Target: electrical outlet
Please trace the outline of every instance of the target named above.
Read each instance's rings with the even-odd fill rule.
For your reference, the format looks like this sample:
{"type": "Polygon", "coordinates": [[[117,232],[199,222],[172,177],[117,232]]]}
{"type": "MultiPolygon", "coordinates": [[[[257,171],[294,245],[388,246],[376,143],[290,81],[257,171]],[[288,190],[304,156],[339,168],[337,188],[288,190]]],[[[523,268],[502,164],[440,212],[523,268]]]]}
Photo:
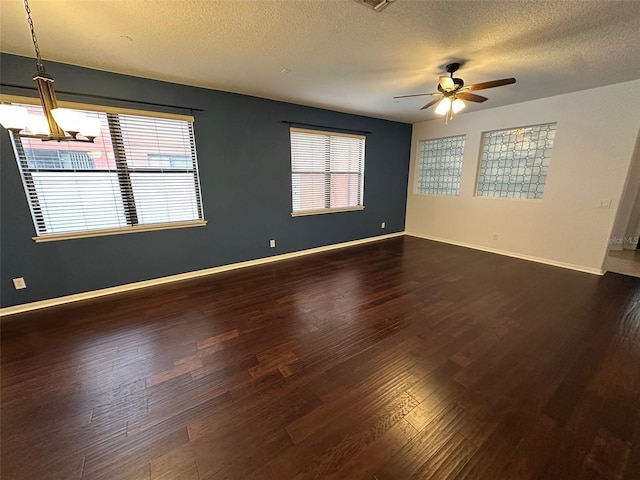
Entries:
{"type": "Polygon", "coordinates": [[[609,209],[611,206],[612,201],[610,199],[606,199],[604,200],[600,200],[598,204],[598,207],[602,209],[609,209]]]}
{"type": "Polygon", "coordinates": [[[271,239],[269,242],[270,249],[271,248],[275,248],[276,244],[275,239],[271,239]]]}
{"type": "Polygon", "coordinates": [[[26,285],[25,281],[23,277],[13,278],[13,283],[16,290],[25,289],[26,289],[26,285]]]}
{"type": "Polygon", "coordinates": [[[386,227],[386,222],[382,222],[381,225],[381,229],[385,229],[386,227]]]}
{"type": "Polygon", "coordinates": [[[492,240],[498,240],[498,234],[496,233],[494,233],[492,238],[494,239],[492,240]]]}

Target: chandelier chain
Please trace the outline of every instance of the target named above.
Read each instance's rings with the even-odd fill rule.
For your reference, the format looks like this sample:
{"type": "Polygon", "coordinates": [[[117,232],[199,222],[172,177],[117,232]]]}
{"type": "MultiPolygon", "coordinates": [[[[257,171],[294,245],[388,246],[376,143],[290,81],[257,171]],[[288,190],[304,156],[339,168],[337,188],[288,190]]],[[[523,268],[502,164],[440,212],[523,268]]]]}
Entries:
{"type": "Polygon", "coordinates": [[[44,65],[42,61],[39,47],[31,15],[30,6],[29,8],[28,0],[24,0],[24,4],[28,19],[29,26],[36,55],[37,61],[36,63],[38,72],[40,73],[44,73],[44,65]]]}

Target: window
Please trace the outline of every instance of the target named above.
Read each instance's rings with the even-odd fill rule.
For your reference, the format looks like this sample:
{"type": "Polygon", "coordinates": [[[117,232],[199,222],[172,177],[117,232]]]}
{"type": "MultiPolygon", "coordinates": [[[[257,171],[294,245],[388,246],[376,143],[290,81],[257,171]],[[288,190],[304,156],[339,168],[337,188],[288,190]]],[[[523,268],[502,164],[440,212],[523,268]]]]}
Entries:
{"type": "Polygon", "coordinates": [[[292,194],[292,216],[363,209],[365,142],[365,136],[292,128],[290,129],[291,147],[292,194]]]}
{"type": "MultiPolygon", "coordinates": [[[[102,133],[91,143],[43,141],[19,136],[10,132],[15,154],[22,177],[37,235],[34,239],[40,241],[182,226],[204,225],[192,119],[184,116],[157,117],[126,113],[110,113],[98,111],[82,111],[85,115],[100,119],[102,133]]],[[[32,115],[44,116],[39,106],[24,105],[32,115]]]]}
{"type": "Polygon", "coordinates": [[[415,194],[459,195],[465,139],[465,135],[420,141],[419,158],[416,177],[415,194]]]}
{"type": "Polygon", "coordinates": [[[30,149],[25,149],[25,155],[27,163],[29,169],[95,169],[93,160],[88,154],[88,152],[68,152],[52,149],[30,149]]]}
{"type": "Polygon", "coordinates": [[[481,160],[476,194],[479,196],[530,199],[542,199],[556,130],[556,122],[534,126],[487,132],[483,134],[481,153],[481,160]]]}

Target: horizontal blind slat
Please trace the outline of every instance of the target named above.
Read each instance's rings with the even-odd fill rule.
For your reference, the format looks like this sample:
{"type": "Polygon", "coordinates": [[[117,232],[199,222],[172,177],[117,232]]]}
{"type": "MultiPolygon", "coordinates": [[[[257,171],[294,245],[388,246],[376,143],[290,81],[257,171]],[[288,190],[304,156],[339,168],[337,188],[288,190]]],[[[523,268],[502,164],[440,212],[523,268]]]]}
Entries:
{"type": "Polygon", "coordinates": [[[335,134],[330,132],[312,131],[304,129],[290,128],[291,149],[292,205],[293,212],[300,211],[325,210],[336,208],[362,206],[363,201],[365,136],[335,134]]]}
{"type": "MultiPolygon", "coordinates": [[[[82,111],[87,115],[99,119],[102,130],[92,143],[60,142],[56,144],[12,135],[12,141],[38,235],[88,231],[196,220],[203,220],[195,141],[192,123],[182,119],[139,116],[138,115],[82,111]]],[[[30,114],[43,117],[41,109],[36,106],[27,106],[30,114]]]]}

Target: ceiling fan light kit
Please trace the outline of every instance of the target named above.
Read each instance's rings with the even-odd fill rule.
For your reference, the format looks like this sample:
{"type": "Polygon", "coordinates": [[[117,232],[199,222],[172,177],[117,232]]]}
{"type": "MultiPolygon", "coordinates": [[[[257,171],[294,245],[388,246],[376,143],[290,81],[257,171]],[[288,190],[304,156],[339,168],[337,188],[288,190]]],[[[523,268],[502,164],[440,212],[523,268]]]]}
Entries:
{"type": "Polygon", "coordinates": [[[53,76],[46,72],[42,61],[29,6],[28,0],[23,0],[36,56],[37,71],[32,78],[36,84],[44,117],[30,114],[26,108],[18,105],[8,104],[0,104],[0,124],[20,137],[40,139],[44,141],[62,141],[93,142],[95,137],[99,135],[100,129],[99,120],[89,118],[80,112],[68,109],[58,108],[56,96],[53,85],[54,81],[53,76]]]}
{"type": "Polygon", "coordinates": [[[435,110],[436,114],[443,115],[447,113],[451,110],[452,104],[451,99],[447,97],[444,97],[438,104],[435,110]]]}
{"type": "Polygon", "coordinates": [[[452,102],[451,108],[453,112],[453,113],[457,113],[460,111],[465,108],[466,104],[461,99],[457,98],[452,102]]]}
{"type": "Polygon", "coordinates": [[[418,94],[406,95],[394,97],[394,99],[430,95],[439,97],[423,106],[421,110],[426,109],[436,104],[435,113],[439,115],[445,115],[445,123],[452,119],[454,114],[465,108],[465,101],[481,103],[489,99],[488,98],[468,92],[497,87],[516,83],[516,78],[509,78],[474,84],[468,86],[464,86],[464,81],[460,78],[453,77],[453,75],[460,67],[461,63],[451,63],[445,67],[450,76],[440,76],[437,88],[437,92],[418,94]]]}

